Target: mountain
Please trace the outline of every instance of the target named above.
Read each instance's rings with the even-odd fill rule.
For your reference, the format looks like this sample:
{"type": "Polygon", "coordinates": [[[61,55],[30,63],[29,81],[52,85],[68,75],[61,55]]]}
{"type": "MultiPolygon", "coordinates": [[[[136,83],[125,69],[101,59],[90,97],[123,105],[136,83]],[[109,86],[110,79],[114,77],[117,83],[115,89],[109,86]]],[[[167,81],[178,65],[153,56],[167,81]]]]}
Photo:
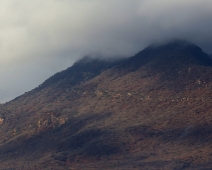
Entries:
{"type": "Polygon", "coordinates": [[[109,60],[93,59],[87,57],[77,62],[71,67],[52,76],[38,87],[1,106],[0,117],[0,157],[1,169],[73,169],[106,169],[110,170],[129,169],[161,169],[165,170],[190,169],[212,169],[212,141],[212,109],[211,105],[212,83],[212,59],[196,45],[186,41],[176,40],[166,44],[149,46],[132,57],[120,60],[109,60]]]}

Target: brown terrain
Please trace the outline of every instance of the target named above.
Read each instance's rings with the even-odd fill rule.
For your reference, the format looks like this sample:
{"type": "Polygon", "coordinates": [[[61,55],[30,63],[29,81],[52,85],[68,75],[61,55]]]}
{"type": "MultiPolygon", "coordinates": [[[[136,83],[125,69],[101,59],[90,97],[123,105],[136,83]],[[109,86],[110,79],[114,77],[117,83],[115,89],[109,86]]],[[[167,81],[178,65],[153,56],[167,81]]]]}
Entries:
{"type": "Polygon", "coordinates": [[[0,170],[38,170],[42,169],[49,170],[84,170],[130,170],[182,170],[186,169],[197,170],[208,170],[212,168],[212,61],[209,56],[194,44],[184,41],[174,41],[164,45],[148,47],[131,58],[119,60],[107,60],[84,58],[66,70],[58,73],[51,77],[38,87],[7,103],[0,105],[0,170]]]}

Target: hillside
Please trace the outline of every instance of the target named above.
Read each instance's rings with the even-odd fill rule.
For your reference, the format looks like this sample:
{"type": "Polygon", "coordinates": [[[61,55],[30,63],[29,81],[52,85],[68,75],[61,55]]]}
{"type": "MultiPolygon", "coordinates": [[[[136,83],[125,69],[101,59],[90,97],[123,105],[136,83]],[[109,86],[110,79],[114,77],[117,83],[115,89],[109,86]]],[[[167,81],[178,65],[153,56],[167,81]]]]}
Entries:
{"type": "Polygon", "coordinates": [[[110,170],[131,169],[137,170],[142,169],[172,170],[183,169],[212,169],[212,141],[212,109],[211,105],[212,83],[212,61],[209,56],[194,44],[184,41],[174,41],[164,45],[151,45],[132,57],[121,60],[105,60],[85,58],[66,70],[56,74],[48,79],[37,88],[1,106],[0,117],[0,131],[2,135],[0,139],[0,169],[78,169],[106,169],[110,170]]]}

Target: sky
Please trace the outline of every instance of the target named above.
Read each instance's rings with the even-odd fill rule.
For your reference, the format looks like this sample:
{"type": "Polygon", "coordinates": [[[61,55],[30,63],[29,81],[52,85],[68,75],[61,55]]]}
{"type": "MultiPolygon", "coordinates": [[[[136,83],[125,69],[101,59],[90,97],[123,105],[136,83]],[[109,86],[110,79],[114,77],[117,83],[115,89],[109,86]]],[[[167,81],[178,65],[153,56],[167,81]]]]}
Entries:
{"type": "Polygon", "coordinates": [[[170,40],[174,38],[185,39],[197,44],[207,53],[212,53],[212,0],[122,0],[41,0],[0,0],[0,103],[6,102],[36,87],[52,75],[71,66],[75,61],[86,55],[106,57],[128,57],[133,55],[147,46],[152,43],[170,40]]]}

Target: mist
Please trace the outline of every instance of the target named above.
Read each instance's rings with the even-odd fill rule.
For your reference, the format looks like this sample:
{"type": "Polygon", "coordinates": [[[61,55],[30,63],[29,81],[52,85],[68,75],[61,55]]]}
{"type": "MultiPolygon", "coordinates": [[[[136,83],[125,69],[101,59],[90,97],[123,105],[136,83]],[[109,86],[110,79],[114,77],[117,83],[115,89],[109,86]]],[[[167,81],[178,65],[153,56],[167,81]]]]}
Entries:
{"type": "Polygon", "coordinates": [[[173,0],[169,1],[165,0],[109,0],[105,1],[99,0],[48,0],[44,1],[38,0],[2,0],[0,8],[0,88],[0,102],[6,102],[34,88],[40,84],[46,79],[57,72],[65,69],[70,66],[77,60],[86,55],[92,55],[104,57],[130,57],[147,46],[152,43],[174,39],[185,39],[194,43],[201,47],[206,53],[212,53],[212,36],[211,32],[212,28],[212,1],[206,0],[201,1],[197,0],[173,0]]]}

